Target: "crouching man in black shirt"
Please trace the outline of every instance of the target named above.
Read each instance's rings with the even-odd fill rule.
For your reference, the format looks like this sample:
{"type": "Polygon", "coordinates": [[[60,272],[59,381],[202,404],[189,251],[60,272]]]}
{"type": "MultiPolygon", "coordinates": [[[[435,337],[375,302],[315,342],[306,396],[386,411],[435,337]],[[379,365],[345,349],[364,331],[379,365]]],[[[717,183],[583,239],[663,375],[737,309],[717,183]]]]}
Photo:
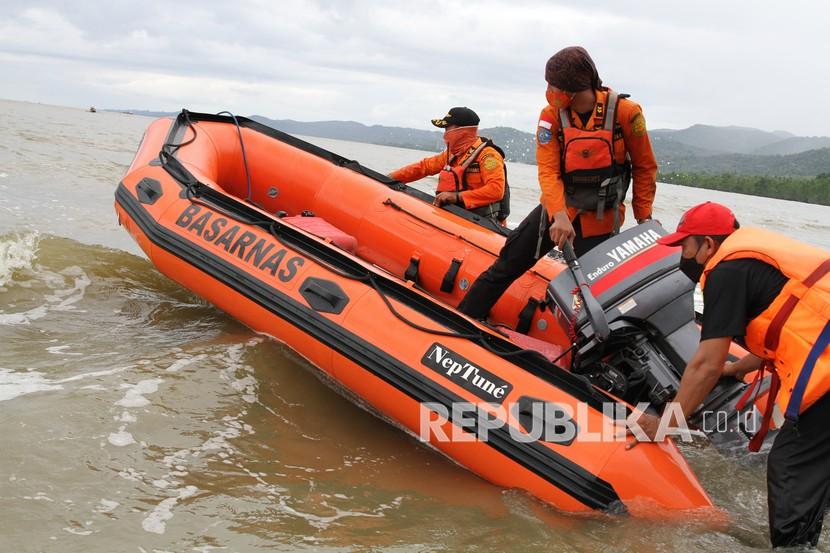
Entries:
{"type": "MultiPolygon", "coordinates": [[[[703,290],[704,308],[699,348],[685,369],[675,401],[687,419],[699,406],[723,374],[741,377],[751,370],[771,371],[770,397],[760,433],[750,442],[750,449],[759,449],[776,403],[786,416],[769,454],[767,478],[770,533],[773,546],[817,545],[830,493],[830,315],[830,252],[758,228],[741,229],[730,209],[708,201],[685,212],[675,232],[659,240],[661,244],[682,247],[680,269],[703,290]],[[735,337],[752,353],[735,363],[726,363],[730,343],[735,337]]],[[[639,422],[646,435],[653,439],[660,423],[656,417],[642,416],[639,422]]]]}

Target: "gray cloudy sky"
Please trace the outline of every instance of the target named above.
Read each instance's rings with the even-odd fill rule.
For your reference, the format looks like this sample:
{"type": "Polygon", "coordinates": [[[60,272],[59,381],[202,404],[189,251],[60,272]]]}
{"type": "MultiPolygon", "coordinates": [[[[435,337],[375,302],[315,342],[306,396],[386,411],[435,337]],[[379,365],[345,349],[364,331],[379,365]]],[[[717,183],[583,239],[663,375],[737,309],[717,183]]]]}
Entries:
{"type": "Polygon", "coordinates": [[[354,120],[366,123],[429,128],[429,120],[454,105],[469,105],[480,114],[483,126],[507,125],[532,132],[544,98],[543,66],[548,57],[562,47],[580,43],[593,55],[605,83],[642,103],[650,128],[681,128],[696,123],[751,126],[768,130],[782,129],[801,135],[830,135],[830,36],[830,2],[816,1],[593,1],[577,2],[474,0],[400,1],[314,0],[159,1],[155,0],[91,2],[2,0],[0,7],[0,97],[83,107],[218,111],[228,109],[238,113],[304,120],[354,120]]]}

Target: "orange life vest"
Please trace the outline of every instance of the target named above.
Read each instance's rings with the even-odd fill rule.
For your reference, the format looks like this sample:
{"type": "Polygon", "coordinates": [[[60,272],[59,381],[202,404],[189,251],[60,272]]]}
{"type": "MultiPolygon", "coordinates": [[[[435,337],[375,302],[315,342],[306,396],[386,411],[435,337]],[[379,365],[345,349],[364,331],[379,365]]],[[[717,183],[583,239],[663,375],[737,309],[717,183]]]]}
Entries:
{"type": "MultiPolygon", "coordinates": [[[[772,364],[780,385],[776,402],[788,420],[797,421],[799,415],[830,390],[830,290],[830,252],[797,241],[782,235],[758,228],[740,228],[728,237],[705,267],[700,283],[702,291],[709,272],[722,261],[737,259],[757,259],[776,267],[789,279],[780,293],[765,311],[748,323],[745,338],[747,350],[772,364]]],[[[773,401],[771,396],[767,406],[772,409],[773,401]]]]}
{"type": "MultiPolygon", "coordinates": [[[[631,174],[630,163],[627,158],[621,164],[617,159],[614,141],[622,139],[622,131],[616,120],[616,112],[620,95],[613,90],[609,90],[605,107],[598,104],[596,112],[604,114],[599,128],[581,129],[572,126],[570,118],[570,111],[566,109],[559,109],[559,134],[561,162],[561,174],[565,187],[566,205],[583,211],[595,211],[597,220],[602,220],[607,209],[616,208],[624,199],[630,182],[631,174]]],[[[618,231],[619,222],[616,222],[614,232],[618,231]]]]}
{"type": "Polygon", "coordinates": [[[466,158],[455,166],[451,164],[456,160],[456,156],[452,156],[448,157],[447,163],[439,173],[438,180],[437,192],[459,192],[471,188],[467,182],[467,171],[476,164],[479,156],[486,147],[494,145],[488,140],[482,140],[480,144],[471,151],[468,150],[466,158]]]}
{"type": "MultiPolygon", "coordinates": [[[[455,156],[448,157],[447,163],[439,173],[436,193],[445,192],[459,192],[482,186],[481,176],[475,183],[468,183],[468,176],[472,170],[478,170],[478,158],[485,148],[492,147],[503,159],[505,155],[502,149],[497,146],[489,138],[480,138],[481,143],[473,149],[468,150],[466,158],[456,165],[452,165],[456,158],[455,156]]],[[[478,214],[492,218],[498,222],[505,222],[510,213],[510,192],[507,180],[507,172],[505,166],[505,181],[504,192],[501,200],[485,206],[468,210],[478,214]]]]}

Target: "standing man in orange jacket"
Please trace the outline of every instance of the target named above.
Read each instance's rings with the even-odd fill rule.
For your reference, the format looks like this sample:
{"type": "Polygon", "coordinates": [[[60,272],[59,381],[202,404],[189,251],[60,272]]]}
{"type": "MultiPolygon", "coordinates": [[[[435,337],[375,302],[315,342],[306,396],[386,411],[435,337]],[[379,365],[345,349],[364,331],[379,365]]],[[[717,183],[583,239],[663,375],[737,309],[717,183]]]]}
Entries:
{"type": "Polygon", "coordinates": [[[444,117],[432,120],[432,125],[444,129],[444,138],[447,148],[441,153],[396,170],[389,174],[391,178],[406,183],[415,181],[430,175],[439,174],[439,180],[434,205],[441,206],[447,204],[457,205],[477,214],[488,218],[504,226],[510,207],[503,201],[506,196],[506,176],[503,152],[489,140],[478,136],[479,117],[474,111],[466,107],[453,107],[444,117]]]}
{"type": "MultiPolygon", "coordinates": [[[[767,477],[770,533],[773,546],[811,545],[816,548],[830,495],[830,313],[830,252],[758,228],[740,228],[733,212],[718,203],[706,202],[685,212],[675,232],[658,240],[660,244],[682,247],[680,269],[702,288],[704,303],[700,345],[685,369],[675,401],[688,419],[724,374],[739,377],[762,366],[756,385],[766,370],[771,371],[768,406],[759,432],[750,443],[750,450],[757,451],[769,426],[773,409],[776,405],[786,417],[769,453],[767,477]],[[740,339],[751,354],[733,363],[726,362],[732,338],[740,339]]],[[[660,423],[656,417],[643,415],[638,422],[648,438],[654,439],[660,423]]]]}
{"type": "Polygon", "coordinates": [[[565,241],[572,242],[577,255],[582,255],[618,231],[624,220],[625,213],[624,198],[633,177],[633,211],[638,223],[651,219],[656,186],[657,165],[646,130],[644,116],[639,105],[603,85],[593,61],[582,47],[568,47],[558,52],[548,60],[545,71],[547,104],[541,112],[536,133],[538,176],[542,192],[539,204],[510,235],[494,264],[477,279],[458,307],[461,311],[475,318],[484,318],[509,285],[530,268],[555,245],[562,247],[565,241]]]}

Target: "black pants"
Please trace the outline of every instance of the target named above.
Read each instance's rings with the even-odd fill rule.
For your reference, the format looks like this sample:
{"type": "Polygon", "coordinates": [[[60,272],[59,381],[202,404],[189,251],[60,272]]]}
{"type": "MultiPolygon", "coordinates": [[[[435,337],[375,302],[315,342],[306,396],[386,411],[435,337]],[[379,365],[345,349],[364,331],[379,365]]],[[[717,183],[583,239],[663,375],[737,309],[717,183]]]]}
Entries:
{"type": "MultiPolygon", "coordinates": [[[[474,318],[482,319],[486,317],[492,307],[512,283],[528,270],[534,266],[538,259],[548,253],[555,246],[548,231],[550,224],[545,218],[541,236],[541,245],[538,258],[536,254],[540,235],[540,228],[546,215],[541,203],[511,232],[493,265],[478,277],[459,305],[458,310],[474,318]]],[[[577,256],[581,256],[611,236],[610,234],[587,238],[583,238],[579,218],[574,221],[575,232],[574,249],[577,256]]]]}
{"type": "Polygon", "coordinates": [[[830,498],[830,393],[827,393],[803,413],[796,424],[787,421],[779,432],[769,453],[767,475],[770,536],[773,547],[804,545],[817,546],[826,509],[830,498]]]}

